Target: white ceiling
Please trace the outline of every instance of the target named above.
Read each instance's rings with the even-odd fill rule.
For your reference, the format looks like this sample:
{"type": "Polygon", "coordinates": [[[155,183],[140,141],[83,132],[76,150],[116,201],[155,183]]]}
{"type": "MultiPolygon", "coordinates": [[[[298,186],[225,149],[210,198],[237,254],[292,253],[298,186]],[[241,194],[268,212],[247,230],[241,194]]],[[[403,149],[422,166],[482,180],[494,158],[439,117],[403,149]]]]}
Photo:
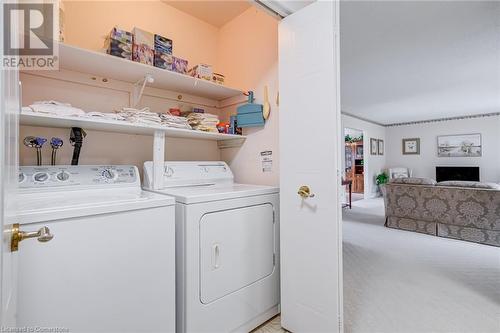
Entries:
{"type": "Polygon", "coordinates": [[[209,0],[183,1],[175,1],[163,0],[163,2],[173,7],[212,25],[219,28],[231,20],[239,15],[252,6],[251,2],[246,0],[220,1],[209,0]]]}
{"type": "Polygon", "coordinates": [[[374,1],[370,2],[342,1],[341,6],[341,103],[343,112],[384,124],[433,119],[466,115],[500,112],[500,2],[464,1],[422,2],[414,1],[374,1]]]}

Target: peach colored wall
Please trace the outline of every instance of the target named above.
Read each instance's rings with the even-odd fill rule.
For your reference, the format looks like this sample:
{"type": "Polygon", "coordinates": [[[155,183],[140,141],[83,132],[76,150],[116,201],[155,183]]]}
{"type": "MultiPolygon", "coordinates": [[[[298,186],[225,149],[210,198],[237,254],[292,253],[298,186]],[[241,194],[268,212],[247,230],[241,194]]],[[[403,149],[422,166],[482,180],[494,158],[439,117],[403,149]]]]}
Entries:
{"type": "Polygon", "coordinates": [[[247,90],[251,88],[261,81],[262,76],[270,72],[277,63],[278,59],[278,25],[279,21],[253,6],[237,17],[226,24],[220,29],[218,37],[219,41],[217,51],[217,66],[221,72],[227,75],[227,85],[247,90]]]}
{"type": "MultiPolygon", "coordinates": [[[[244,129],[244,134],[249,137],[241,148],[224,149],[221,153],[222,158],[228,162],[235,173],[236,180],[240,182],[271,185],[278,185],[279,181],[278,121],[278,107],[275,102],[278,89],[278,21],[264,12],[252,7],[222,27],[219,33],[219,46],[217,52],[217,68],[227,76],[227,84],[246,90],[254,90],[257,103],[262,103],[264,85],[268,85],[271,108],[271,115],[264,127],[260,127],[244,129]],[[273,154],[273,167],[272,172],[262,172],[260,151],[272,150],[273,154]]],[[[223,109],[226,115],[236,113],[236,106],[223,109]]],[[[237,98],[241,100],[245,98],[237,98]]]]}
{"type": "Polygon", "coordinates": [[[211,64],[216,64],[216,56],[218,29],[213,26],[172,7],[160,1],[64,1],[65,17],[65,43],[93,50],[100,50],[103,46],[104,38],[115,25],[130,32],[134,26],[163,36],[173,40],[173,51],[174,55],[188,60],[190,64],[204,63],[211,64]]]}

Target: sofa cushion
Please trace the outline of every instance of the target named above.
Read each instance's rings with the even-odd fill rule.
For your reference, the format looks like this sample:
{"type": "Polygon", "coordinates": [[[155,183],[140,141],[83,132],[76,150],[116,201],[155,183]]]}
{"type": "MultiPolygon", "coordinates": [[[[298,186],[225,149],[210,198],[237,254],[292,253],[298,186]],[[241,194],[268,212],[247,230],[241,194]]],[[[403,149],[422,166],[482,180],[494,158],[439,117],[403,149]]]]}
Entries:
{"type": "Polygon", "coordinates": [[[424,178],[410,177],[407,177],[403,178],[395,178],[390,180],[390,183],[397,184],[402,184],[421,185],[436,185],[436,181],[430,178],[424,178]]]}
{"type": "Polygon", "coordinates": [[[437,186],[456,187],[472,188],[483,189],[496,189],[500,190],[500,185],[495,183],[488,183],[472,181],[443,181],[436,184],[437,186]]]}

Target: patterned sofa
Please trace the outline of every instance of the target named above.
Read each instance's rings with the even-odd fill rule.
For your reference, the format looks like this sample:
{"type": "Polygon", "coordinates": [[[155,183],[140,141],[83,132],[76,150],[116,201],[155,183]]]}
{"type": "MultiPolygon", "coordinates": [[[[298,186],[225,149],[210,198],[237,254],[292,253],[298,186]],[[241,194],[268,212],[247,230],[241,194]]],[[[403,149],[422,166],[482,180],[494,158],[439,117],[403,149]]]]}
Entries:
{"type": "Polygon", "coordinates": [[[386,221],[384,226],[394,228],[480,243],[500,247],[500,187],[496,184],[469,182],[445,182],[437,183],[431,179],[421,178],[404,178],[393,180],[384,186],[384,194],[386,221]]]}

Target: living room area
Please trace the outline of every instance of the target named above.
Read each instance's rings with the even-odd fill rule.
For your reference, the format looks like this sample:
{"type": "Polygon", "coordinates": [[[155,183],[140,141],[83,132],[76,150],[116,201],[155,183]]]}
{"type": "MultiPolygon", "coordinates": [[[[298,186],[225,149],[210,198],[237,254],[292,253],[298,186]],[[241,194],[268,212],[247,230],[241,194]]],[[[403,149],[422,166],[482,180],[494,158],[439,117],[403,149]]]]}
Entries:
{"type": "Polygon", "coordinates": [[[350,332],[499,332],[500,327],[500,189],[498,176],[500,132],[500,115],[489,115],[480,117],[384,127],[385,155],[371,155],[367,150],[367,157],[383,165],[377,174],[387,173],[387,184],[377,186],[374,179],[372,196],[352,202],[352,208],[343,209],[344,307],[345,323],[350,332]],[[439,157],[438,136],[448,137],[471,129],[481,137],[481,157],[439,157]],[[416,141],[416,147],[406,147],[420,153],[404,154],[404,145],[408,139],[416,141]]]}
{"type": "Polygon", "coordinates": [[[477,1],[443,2],[356,2],[341,2],[341,101],[346,157],[359,140],[347,134],[346,129],[355,129],[362,133],[364,186],[362,200],[349,200],[349,180],[354,180],[353,170],[344,162],[345,196],[343,214],[344,306],[345,327],[347,332],[500,332],[500,38],[500,2],[477,1]]]}

